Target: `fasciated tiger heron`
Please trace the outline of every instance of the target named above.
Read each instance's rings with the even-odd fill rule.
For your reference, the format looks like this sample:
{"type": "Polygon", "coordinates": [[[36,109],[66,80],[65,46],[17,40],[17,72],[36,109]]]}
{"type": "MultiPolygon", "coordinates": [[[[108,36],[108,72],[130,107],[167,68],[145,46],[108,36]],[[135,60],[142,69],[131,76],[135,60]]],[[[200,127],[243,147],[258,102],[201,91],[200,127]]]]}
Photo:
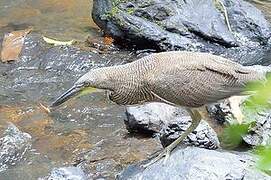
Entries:
{"type": "Polygon", "coordinates": [[[72,87],[53,102],[51,107],[56,107],[73,97],[79,94],[87,91],[91,92],[95,89],[108,90],[109,99],[120,105],[133,105],[151,102],[161,102],[176,106],[182,106],[186,108],[192,119],[192,124],[178,139],[164,149],[162,153],[151,161],[151,164],[164,156],[168,158],[171,151],[190,133],[197,127],[202,117],[199,108],[204,107],[204,105],[218,101],[235,95],[239,95],[245,91],[246,84],[252,81],[264,80],[269,69],[268,67],[260,71],[251,66],[243,66],[239,64],[222,57],[206,53],[178,51],[155,53],[128,64],[109,67],[105,67],[92,70],[81,77],[72,87]]]}

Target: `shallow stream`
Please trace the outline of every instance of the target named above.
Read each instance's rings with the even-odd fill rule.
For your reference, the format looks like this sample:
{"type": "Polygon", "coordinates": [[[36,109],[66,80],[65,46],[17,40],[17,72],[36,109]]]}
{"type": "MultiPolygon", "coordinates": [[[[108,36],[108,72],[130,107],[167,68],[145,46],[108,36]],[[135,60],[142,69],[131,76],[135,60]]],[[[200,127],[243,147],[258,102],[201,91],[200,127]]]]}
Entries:
{"type": "MultiPolygon", "coordinates": [[[[161,147],[156,139],[129,134],[124,125],[123,121],[125,109],[108,101],[104,93],[97,93],[91,96],[85,96],[71,101],[64,106],[50,114],[46,113],[39,103],[48,104],[58,95],[71,85],[79,76],[94,66],[102,66],[107,63],[108,58],[114,65],[131,59],[129,52],[110,52],[114,55],[101,55],[106,61],[101,60],[95,56],[90,56],[85,69],[76,71],[76,63],[69,66],[72,70],[70,75],[58,71],[67,71],[67,69],[55,69],[50,67],[50,62],[39,61],[35,62],[27,60],[13,64],[0,64],[0,138],[7,127],[7,122],[11,122],[22,131],[28,133],[31,137],[31,147],[27,149],[20,160],[10,164],[0,172],[0,180],[12,180],[17,179],[28,180],[37,179],[46,176],[54,168],[73,165],[86,161],[85,170],[94,178],[113,178],[116,173],[129,164],[143,159],[161,147]]],[[[36,33],[61,40],[85,40],[88,35],[94,38],[99,36],[99,30],[90,17],[91,2],[86,0],[0,0],[0,35],[12,31],[33,27],[36,33]]],[[[256,5],[265,11],[270,21],[271,17],[271,4],[256,5]]],[[[64,67],[53,64],[51,66],[64,67]]]]}

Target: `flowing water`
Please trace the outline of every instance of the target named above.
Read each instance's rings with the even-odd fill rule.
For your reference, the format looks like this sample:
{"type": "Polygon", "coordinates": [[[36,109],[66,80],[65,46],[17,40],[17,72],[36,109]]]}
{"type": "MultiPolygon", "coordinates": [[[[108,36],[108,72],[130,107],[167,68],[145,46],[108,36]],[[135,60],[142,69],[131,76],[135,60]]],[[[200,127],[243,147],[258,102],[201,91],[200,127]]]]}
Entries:
{"type": "MultiPolygon", "coordinates": [[[[0,158],[12,155],[17,158],[7,160],[7,167],[2,167],[0,162],[0,180],[13,180],[17,179],[26,180],[38,179],[47,175],[54,168],[65,166],[71,166],[86,161],[84,167],[87,173],[96,178],[111,178],[124,167],[130,163],[144,159],[149,154],[161,146],[152,138],[139,137],[129,134],[125,128],[123,121],[124,115],[124,108],[108,102],[104,93],[97,93],[88,97],[82,97],[69,103],[65,106],[49,114],[41,107],[38,103],[48,104],[75,81],[86,69],[80,71],[75,63],[70,66],[76,73],[70,75],[66,73],[64,77],[59,76],[50,63],[46,59],[27,62],[29,58],[25,56],[25,60],[11,64],[1,64],[0,71],[0,137],[4,137],[4,133],[7,128],[8,122],[12,122],[20,130],[31,135],[31,147],[27,149],[25,153],[0,152],[0,158]]],[[[0,36],[8,32],[32,27],[36,33],[60,40],[85,40],[88,35],[95,39],[99,34],[98,29],[90,17],[91,1],[85,0],[0,0],[0,36]]],[[[118,56],[114,59],[120,63],[129,56],[121,57],[118,52],[107,58],[113,61],[111,56],[118,56]]],[[[85,66],[89,67],[92,63],[100,66],[104,63],[100,59],[88,61],[85,66]]],[[[4,142],[0,141],[0,148],[9,147],[11,142],[4,142]]],[[[58,66],[57,60],[49,57],[58,66]]],[[[64,65],[61,70],[68,71],[64,65]]],[[[15,139],[20,140],[16,135],[15,139]]],[[[71,56],[63,54],[63,56],[71,56]]]]}
{"type": "MultiPolygon", "coordinates": [[[[28,179],[27,180],[35,179],[46,176],[54,167],[68,166],[79,163],[85,159],[88,159],[87,166],[87,172],[98,178],[113,178],[115,173],[119,171],[128,164],[145,158],[160,147],[154,139],[134,136],[127,132],[123,123],[124,113],[124,108],[115,105],[106,100],[104,93],[97,93],[88,97],[82,97],[69,103],[63,107],[49,114],[38,104],[41,102],[46,104],[50,102],[66,88],[70,87],[72,82],[78,78],[80,73],[74,77],[66,77],[63,82],[57,85],[52,85],[52,82],[48,81],[35,82],[39,77],[44,78],[46,71],[38,70],[33,73],[28,77],[6,77],[0,67],[1,76],[0,81],[0,137],[4,136],[3,134],[7,127],[7,122],[12,122],[22,131],[31,135],[31,146],[19,161],[9,164],[7,168],[2,171],[0,167],[0,180],[28,179]],[[24,81],[33,81],[33,83],[26,83],[24,87],[24,81]],[[15,82],[19,82],[21,84],[16,86],[15,82]],[[86,154],[91,157],[85,157],[86,154]]],[[[88,36],[94,37],[99,36],[99,30],[90,17],[91,1],[86,0],[0,0],[0,36],[7,32],[26,28],[32,26],[37,33],[61,40],[68,40],[72,39],[83,40],[88,36]]],[[[255,4],[264,11],[270,21],[271,17],[271,4],[267,3],[265,4],[255,4]]],[[[13,74],[20,76],[19,72],[13,74]]],[[[7,64],[5,67],[13,65],[7,64]]]]}
{"type": "Polygon", "coordinates": [[[30,26],[34,27],[34,30],[39,32],[45,35],[45,36],[54,37],[58,39],[78,39],[82,40],[89,35],[93,35],[97,33],[97,27],[94,23],[90,17],[90,9],[92,8],[91,1],[87,0],[11,0],[0,0],[0,33],[4,31],[9,31],[18,29],[22,29],[30,26]]]}

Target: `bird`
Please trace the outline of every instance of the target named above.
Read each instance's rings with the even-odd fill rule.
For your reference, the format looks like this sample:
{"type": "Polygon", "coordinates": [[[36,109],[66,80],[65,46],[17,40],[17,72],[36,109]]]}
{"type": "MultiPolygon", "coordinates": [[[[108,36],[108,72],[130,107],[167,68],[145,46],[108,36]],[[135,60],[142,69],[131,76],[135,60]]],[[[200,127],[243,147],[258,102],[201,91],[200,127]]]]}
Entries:
{"type": "Polygon", "coordinates": [[[76,81],[73,86],[57,98],[50,106],[52,108],[59,106],[68,100],[83,93],[91,93],[100,90],[106,90],[110,100],[120,105],[135,105],[153,102],[160,102],[179,107],[184,107],[191,117],[192,122],[189,128],[178,138],[168,146],[164,148],[162,152],[148,163],[145,167],[150,165],[162,158],[165,157],[165,161],[169,158],[171,151],[198,126],[203,116],[201,112],[206,105],[237,95],[241,95],[246,93],[246,87],[250,82],[266,80],[266,76],[270,69],[269,67],[257,66],[245,66],[220,56],[202,52],[176,51],[154,53],[129,63],[120,65],[99,68],[91,70],[76,81]]]}

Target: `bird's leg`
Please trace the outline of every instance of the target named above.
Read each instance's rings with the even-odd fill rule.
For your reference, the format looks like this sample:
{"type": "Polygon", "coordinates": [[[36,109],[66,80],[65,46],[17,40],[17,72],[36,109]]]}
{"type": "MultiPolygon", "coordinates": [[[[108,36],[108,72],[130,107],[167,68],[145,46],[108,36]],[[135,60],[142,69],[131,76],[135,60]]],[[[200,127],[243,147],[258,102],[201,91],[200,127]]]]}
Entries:
{"type": "Polygon", "coordinates": [[[201,116],[198,110],[196,109],[187,109],[187,110],[190,115],[192,119],[192,122],[188,129],[178,138],[163,150],[158,156],[153,159],[148,163],[142,166],[145,168],[151,165],[159,160],[165,156],[164,163],[166,162],[169,157],[172,150],[181,142],[197,127],[200,122],[201,118],[201,116]]]}
{"type": "Polygon", "coordinates": [[[197,109],[187,109],[187,110],[189,113],[192,119],[191,125],[189,127],[183,134],[172,143],[168,146],[166,147],[167,151],[166,156],[164,160],[164,164],[166,162],[169,157],[171,151],[181,142],[192,132],[196,129],[199,124],[201,119],[201,115],[197,109]]]}

